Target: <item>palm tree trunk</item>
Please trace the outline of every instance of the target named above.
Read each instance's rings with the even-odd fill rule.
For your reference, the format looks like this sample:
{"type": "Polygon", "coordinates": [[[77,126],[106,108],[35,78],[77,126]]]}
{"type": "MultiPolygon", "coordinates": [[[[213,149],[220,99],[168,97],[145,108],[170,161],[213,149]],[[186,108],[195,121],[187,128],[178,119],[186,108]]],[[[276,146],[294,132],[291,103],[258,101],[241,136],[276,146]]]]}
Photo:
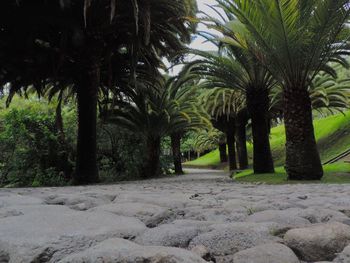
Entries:
{"type": "Polygon", "coordinates": [[[247,91],[247,102],[248,110],[250,114],[252,123],[253,147],[253,165],[254,173],[258,174],[267,173],[274,173],[274,168],[269,139],[269,129],[268,112],[269,102],[268,91],[265,89],[253,88],[247,91]]]}
{"type": "Polygon", "coordinates": [[[182,167],[181,145],[181,134],[179,133],[174,133],[172,134],[171,135],[171,142],[173,158],[175,173],[176,174],[184,174],[182,167]]]}
{"type": "Polygon", "coordinates": [[[237,168],[236,160],[235,141],[234,132],[235,134],[234,124],[231,123],[231,121],[228,125],[226,132],[226,136],[228,149],[228,153],[229,167],[230,171],[236,170],[237,168]]]}
{"type": "Polygon", "coordinates": [[[142,177],[146,179],[154,177],[160,175],[160,138],[158,138],[148,137],[146,141],[146,148],[144,164],[142,171],[142,177]]]}
{"type": "Polygon", "coordinates": [[[284,113],[286,133],[286,168],[289,180],[318,180],[322,178],[323,174],[323,170],[315,139],[312,115],[311,101],[306,88],[302,89],[293,88],[284,90],[284,113]]]}
{"type": "Polygon", "coordinates": [[[248,168],[248,156],[246,143],[246,127],[248,118],[246,110],[244,112],[240,112],[237,116],[236,121],[236,125],[235,136],[237,152],[239,167],[239,169],[243,170],[248,168]]]}
{"type": "Polygon", "coordinates": [[[237,152],[239,167],[239,169],[243,170],[248,168],[248,156],[246,142],[246,129],[245,125],[240,125],[236,127],[236,131],[235,136],[237,152]]]}
{"type": "Polygon", "coordinates": [[[97,162],[96,130],[97,116],[97,98],[100,81],[100,67],[97,58],[91,60],[89,64],[82,70],[79,83],[77,83],[77,96],[78,118],[78,129],[77,148],[76,171],[73,179],[75,184],[85,184],[96,183],[99,179],[98,175],[97,162]]]}
{"type": "Polygon", "coordinates": [[[227,148],[226,143],[221,143],[223,144],[219,144],[220,161],[222,163],[228,162],[227,161],[227,148]]]}

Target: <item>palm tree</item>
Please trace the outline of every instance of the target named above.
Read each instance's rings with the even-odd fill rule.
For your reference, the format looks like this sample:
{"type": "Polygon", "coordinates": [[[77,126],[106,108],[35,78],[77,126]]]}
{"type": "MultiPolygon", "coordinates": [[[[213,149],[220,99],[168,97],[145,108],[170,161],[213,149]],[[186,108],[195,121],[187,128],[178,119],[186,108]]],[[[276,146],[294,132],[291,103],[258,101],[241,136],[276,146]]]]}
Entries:
{"type": "Polygon", "coordinates": [[[151,82],[136,83],[136,89],[127,89],[125,93],[125,98],[115,101],[113,111],[109,119],[119,125],[133,132],[139,133],[144,139],[146,145],[144,165],[141,172],[143,177],[148,178],[160,174],[159,165],[160,147],[161,139],[165,136],[180,133],[187,130],[204,128],[208,126],[208,121],[205,113],[198,106],[195,87],[191,86],[184,87],[181,85],[176,85],[171,81],[167,81],[162,77],[155,78],[151,76],[151,82]]]}
{"type": "Polygon", "coordinates": [[[195,51],[191,51],[202,58],[192,63],[197,66],[193,68],[197,73],[203,76],[206,80],[202,87],[209,88],[229,88],[240,91],[245,94],[247,108],[252,121],[253,145],[253,167],[255,173],[269,173],[274,172],[273,162],[269,140],[269,118],[268,114],[269,104],[269,93],[271,89],[275,84],[274,80],[267,69],[257,62],[255,58],[251,55],[249,51],[240,46],[227,43],[223,43],[221,38],[214,38],[211,40],[221,45],[221,54],[209,52],[195,51]]]}
{"type": "Polygon", "coordinates": [[[202,152],[206,150],[212,150],[216,148],[219,144],[220,162],[223,163],[227,162],[227,154],[226,139],[226,135],[222,132],[215,128],[212,128],[206,131],[202,131],[197,134],[194,142],[194,146],[197,151],[198,152],[202,152]]]}
{"type": "Polygon", "coordinates": [[[231,19],[232,33],[227,41],[239,42],[247,47],[252,53],[256,53],[256,58],[266,66],[283,87],[284,103],[283,109],[286,129],[286,168],[289,179],[300,180],[311,180],[323,178],[323,171],[314,134],[311,101],[308,91],[308,87],[319,71],[324,71],[334,76],[335,72],[327,63],[331,61],[347,65],[346,61],[342,55],[347,54],[345,49],[348,36],[346,24],[350,12],[348,0],[303,0],[281,1],[261,0],[257,1],[243,0],[218,0],[219,4],[231,19]],[[241,35],[245,35],[242,43],[241,35]]]}
{"type": "MultiPolygon", "coordinates": [[[[226,134],[226,140],[228,148],[229,166],[231,171],[237,169],[236,160],[236,155],[235,146],[237,142],[235,140],[237,132],[236,127],[237,122],[237,118],[240,112],[244,111],[246,103],[244,95],[239,90],[224,88],[215,88],[203,91],[201,98],[206,109],[213,119],[214,127],[220,130],[226,134]]],[[[238,152],[238,159],[241,160],[248,157],[239,156],[244,153],[244,149],[239,149],[242,150],[238,152]]],[[[240,168],[246,168],[244,163],[240,163],[240,168]]],[[[240,142],[240,146],[244,148],[243,143],[246,144],[246,141],[240,142]]],[[[225,150],[226,155],[226,145],[221,151],[225,150]]],[[[208,86],[205,82],[201,85],[208,86]]],[[[245,149],[245,155],[247,152],[245,149]]]]}
{"type": "MultiPolygon", "coordinates": [[[[321,112],[319,113],[330,112],[328,113],[342,112],[349,108],[350,90],[350,79],[343,79],[335,78],[329,75],[324,73],[319,73],[315,78],[311,84],[308,88],[309,95],[311,100],[312,109],[321,112]]],[[[273,90],[271,96],[271,111],[274,112],[279,111],[279,112],[283,111],[283,91],[281,86],[277,86],[273,90]]]]}
{"type": "Polygon", "coordinates": [[[93,183],[99,180],[96,162],[96,126],[98,93],[101,86],[112,88],[116,85],[115,80],[121,77],[113,75],[115,67],[123,69],[122,76],[129,75],[131,79],[135,78],[138,63],[148,64],[149,66],[158,67],[163,56],[170,56],[184,47],[184,43],[189,42],[193,26],[188,20],[196,11],[195,0],[177,0],[169,2],[165,0],[129,1],[93,0],[39,1],[24,0],[22,1],[2,1],[0,5],[1,29],[2,63],[1,70],[5,74],[0,76],[0,83],[11,83],[12,90],[20,90],[29,86],[35,86],[39,91],[49,83],[64,89],[67,83],[73,85],[77,96],[78,116],[78,129],[76,170],[74,179],[77,184],[93,183]]]}
{"type": "MultiPolygon", "coordinates": [[[[197,88],[196,88],[198,84],[197,75],[193,74],[190,67],[185,68],[176,76],[170,77],[165,84],[167,91],[168,96],[166,100],[172,101],[176,101],[180,105],[189,105],[189,103],[193,103],[192,108],[200,113],[204,118],[205,115],[201,108],[196,99],[197,93],[197,88]]],[[[170,134],[172,151],[174,166],[175,174],[179,175],[184,173],[182,167],[181,144],[181,138],[186,132],[192,128],[192,124],[188,126],[185,126],[183,130],[178,130],[170,134]]]]}

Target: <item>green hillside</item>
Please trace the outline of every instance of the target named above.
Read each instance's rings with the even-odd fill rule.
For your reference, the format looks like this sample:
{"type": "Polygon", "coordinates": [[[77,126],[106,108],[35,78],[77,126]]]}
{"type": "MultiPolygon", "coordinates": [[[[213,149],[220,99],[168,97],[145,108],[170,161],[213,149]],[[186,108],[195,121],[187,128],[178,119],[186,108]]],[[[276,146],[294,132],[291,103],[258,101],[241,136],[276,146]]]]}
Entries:
{"type": "MultiPolygon", "coordinates": [[[[324,162],[334,157],[350,148],[350,112],[346,112],[345,114],[338,114],[319,119],[314,121],[315,133],[322,161],[324,162]]],[[[270,141],[273,155],[276,167],[284,164],[285,154],[285,134],[284,125],[275,127],[271,130],[270,141]]],[[[215,150],[193,161],[185,163],[185,165],[192,166],[201,166],[205,167],[210,166],[214,167],[220,165],[219,151],[215,150]]],[[[252,145],[248,143],[248,154],[250,162],[252,161],[252,145]]]]}

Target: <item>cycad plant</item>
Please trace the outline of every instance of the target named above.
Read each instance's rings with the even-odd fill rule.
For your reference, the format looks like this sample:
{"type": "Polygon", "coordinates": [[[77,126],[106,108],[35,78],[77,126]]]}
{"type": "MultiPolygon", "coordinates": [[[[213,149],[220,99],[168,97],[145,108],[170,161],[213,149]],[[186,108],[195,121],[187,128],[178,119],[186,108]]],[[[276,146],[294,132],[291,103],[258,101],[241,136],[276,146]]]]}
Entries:
{"type": "Polygon", "coordinates": [[[341,79],[333,77],[323,73],[316,76],[313,82],[309,87],[309,91],[312,105],[312,108],[321,112],[326,111],[331,113],[340,112],[344,111],[350,107],[350,79],[341,79]]]}
{"type": "MultiPolygon", "coordinates": [[[[204,88],[227,88],[236,90],[245,94],[247,109],[252,121],[253,145],[253,167],[255,173],[269,173],[274,172],[274,168],[269,139],[269,118],[268,114],[269,106],[269,93],[275,82],[268,70],[257,61],[248,50],[242,46],[231,43],[219,37],[214,37],[210,39],[220,47],[220,53],[196,51],[191,51],[202,58],[191,63],[195,65],[194,70],[205,78],[204,88]]],[[[217,30],[224,32],[230,26],[215,20],[217,30]]]]}
{"type": "MultiPolygon", "coordinates": [[[[309,95],[311,100],[312,109],[317,111],[321,113],[329,113],[333,114],[337,112],[342,112],[349,108],[350,96],[350,79],[343,79],[335,78],[325,73],[319,73],[315,78],[311,84],[308,88],[309,95]]],[[[278,86],[273,90],[271,94],[271,109],[272,113],[277,111],[282,112],[284,103],[283,100],[283,92],[282,87],[278,86]]]]}
{"type": "Polygon", "coordinates": [[[348,0],[266,0],[253,1],[247,0],[218,0],[219,5],[231,16],[232,33],[237,33],[226,36],[230,41],[239,42],[247,47],[280,83],[283,87],[284,101],[283,109],[286,129],[286,168],[289,179],[300,180],[312,180],[319,179],[324,175],[315,139],[312,118],[311,100],[308,92],[308,88],[319,71],[324,71],[330,74],[336,73],[327,63],[331,61],[347,65],[346,61],[342,55],[347,54],[348,29],[345,25],[349,16],[349,4],[348,0]],[[244,42],[241,41],[240,35],[244,35],[244,42]]]}
{"type": "Polygon", "coordinates": [[[191,124],[181,129],[174,130],[170,135],[175,174],[179,175],[184,173],[182,167],[181,140],[184,134],[190,130],[194,128],[198,129],[201,126],[206,129],[210,126],[209,120],[209,116],[205,112],[201,105],[199,105],[198,96],[198,82],[197,75],[193,74],[191,67],[186,67],[175,76],[166,78],[166,82],[165,85],[167,92],[166,91],[168,101],[176,101],[177,104],[182,106],[184,109],[186,106],[188,110],[184,110],[183,114],[189,113],[193,116],[187,116],[191,118],[191,124]],[[201,123],[204,120],[203,124],[206,123],[206,125],[199,125],[197,128],[197,125],[191,125],[198,122],[198,119],[201,123]]]}
{"type": "MultiPolygon", "coordinates": [[[[207,111],[212,117],[212,121],[215,127],[226,134],[226,141],[228,148],[228,157],[230,170],[237,169],[236,150],[236,145],[240,145],[238,153],[239,165],[241,169],[245,169],[247,165],[247,160],[246,141],[240,142],[234,140],[237,138],[236,134],[237,134],[236,126],[238,118],[242,111],[244,111],[246,107],[246,102],[244,94],[238,90],[226,88],[214,88],[212,89],[204,90],[201,95],[201,99],[207,111]]],[[[222,155],[222,145],[219,153],[222,155]]],[[[208,86],[205,82],[201,85],[208,86]]],[[[226,145],[224,149],[226,153],[226,145]]]]}
{"type": "Polygon", "coordinates": [[[191,86],[182,87],[179,85],[173,85],[172,81],[168,81],[163,77],[152,77],[152,84],[148,83],[137,83],[134,88],[127,89],[123,97],[114,102],[112,113],[109,119],[119,125],[133,132],[140,134],[144,140],[146,145],[145,156],[141,173],[144,178],[156,176],[160,174],[159,160],[161,140],[164,136],[168,136],[193,129],[207,128],[209,122],[205,113],[198,105],[195,89],[195,87],[191,86]]]}
{"type": "Polygon", "coordinates": [[[206,150],[211,150],[215,149],[219,146],[220,163],[226,163],[227,161],[227,149],[226,136],[224,133],[217,129],[213,127],[213,128],[206,131],[202,131],[197,134],[194,143],[194,147],[197,151],[198,152],[202,152],[206,150]]]}

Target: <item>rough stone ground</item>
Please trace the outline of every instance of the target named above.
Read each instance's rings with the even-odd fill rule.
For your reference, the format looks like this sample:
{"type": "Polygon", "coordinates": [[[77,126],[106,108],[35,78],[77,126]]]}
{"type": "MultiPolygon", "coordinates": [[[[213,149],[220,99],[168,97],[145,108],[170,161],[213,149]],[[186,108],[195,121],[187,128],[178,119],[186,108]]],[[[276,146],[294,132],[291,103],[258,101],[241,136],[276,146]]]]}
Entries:
{"type": "Polygon", "coordinates": [[[318,185],[314,184],[274,186],[262,185],[236,184],[223,171],[192,170],[185,176],[124,183],[113,185],[102,185],[81,187],[0,189],[0,262],[22,263],[26,262],[80,262],[167,263],[203,263],[207,262],[260,263],[332,262],[343,263],[350,263],[350,185],[318,185]]]}

